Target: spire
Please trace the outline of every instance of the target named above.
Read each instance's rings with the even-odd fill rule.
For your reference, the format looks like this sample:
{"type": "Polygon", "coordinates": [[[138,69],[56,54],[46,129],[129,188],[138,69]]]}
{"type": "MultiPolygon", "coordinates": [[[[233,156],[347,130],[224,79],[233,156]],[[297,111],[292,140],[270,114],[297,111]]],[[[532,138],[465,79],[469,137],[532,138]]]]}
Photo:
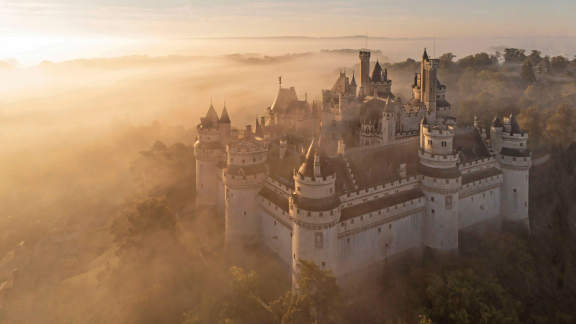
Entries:
{"type": "Polygon", "coordinates": [[[219,123],[231,123],[231,121],[229,115],[227,111],[226,105],[225,103],[219,120],[219,123]]]}
{"type": "Polygon", "coordinates": [[[382,79],[383,77],[383,81],[387,81],[388,79],[388,74],[387,69],[384,69],[383,75],[382,79]]]}
{"type": "Polygon", "coordinates": [[[382,80],[382,69],[378,61],[377,61],[372,74],[372,81],[375,82],[381,82],[382,80]]]}
{"type": "Polygon", "coordinates": [[[219,119],[216,111],[212,103],[211,103],[209,108],[205,117],[205,120],[210,123],[214,124],[218,123],[219,119]]]}
{"type": "Polygon", "coordinates": [[[426,48],[424,49],[423,58],[422,56],[423,60],[427,61],[429,60],[429,56],[428,56],[426,48]]]}
{"type": "Polygon", "coordinates": [[[255,135],[258,137],[264,137],[263,126],[265,126],[261,124],[258,117],[257,119],[256,117],[255,130],[255,135]]]}
{"type": "Polygon", "coordinates": [[[357,86],[355,78],[355,74],[353,72],[353,76],[351,82],[351,86],[355,87],[357,86]]]}

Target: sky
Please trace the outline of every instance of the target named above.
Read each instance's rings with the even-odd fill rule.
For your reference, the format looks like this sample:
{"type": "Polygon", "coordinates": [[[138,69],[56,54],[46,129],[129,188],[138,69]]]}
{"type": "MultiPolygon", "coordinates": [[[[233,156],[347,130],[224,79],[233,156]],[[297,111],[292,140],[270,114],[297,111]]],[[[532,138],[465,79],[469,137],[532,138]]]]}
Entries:
{"type": "Polygon", "coordinates": [[[508,37],[543,37],[576,36],[576,20],[572,18],[576,9],[576,1],[568,0],[535,1],[531,0],[484,0],[480,1],[454,0],[423,1],[419,0],[272,0],[264,1],[228,0],[0,0],[0,51],[0,59],[33,60],[90,56],[112,55],[120,49],[160,40],[184,40],[193,38],[301,36],[318,37],[331,37],[355,35],[366,35],[376,37],[405,38],[433,37],[442,38],[508,37]]]}

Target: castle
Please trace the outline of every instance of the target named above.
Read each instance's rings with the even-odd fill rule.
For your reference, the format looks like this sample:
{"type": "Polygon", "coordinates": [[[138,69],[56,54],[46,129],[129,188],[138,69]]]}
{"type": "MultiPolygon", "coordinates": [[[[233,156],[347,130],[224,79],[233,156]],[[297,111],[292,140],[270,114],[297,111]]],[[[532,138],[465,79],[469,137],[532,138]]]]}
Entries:
{"type": "Polygon", "coordinates": [[[446,99],[446,87],[437,78],[438,60],[430,58],[424,50],[419,73],[415,74],[411,99],[405,102],[393,94],[387,71],[377,62],[371,70],[370,51],[363,50],[359,52],[360,62],[359,85],[355,77],[341,73],[331,89],[322,91],[322,103],[298,99],[295,89],[280,86],[274,102],[256,122],[254,129],[248,125],[245,130],[233,130],[226,106],[219,117],[212,104],[197,128],[199,138],[195,144],[197,208],[213,208],[225,218],[225,238],[228,245],[261,244],[273,251],[294,272],[298,260],[308,260],[332,271],[338,279],[380,265],[415,251],[429,251],[440,254],[457,252],[463,233],[514,224],[528,228],[529,169],[531,164],[531,154],[527,146],[528,134],[522,131],[513,115],[495,119],[489,128],[482,128],[477,119],[471,127],[456,127],[455,110],[446,99]]]}

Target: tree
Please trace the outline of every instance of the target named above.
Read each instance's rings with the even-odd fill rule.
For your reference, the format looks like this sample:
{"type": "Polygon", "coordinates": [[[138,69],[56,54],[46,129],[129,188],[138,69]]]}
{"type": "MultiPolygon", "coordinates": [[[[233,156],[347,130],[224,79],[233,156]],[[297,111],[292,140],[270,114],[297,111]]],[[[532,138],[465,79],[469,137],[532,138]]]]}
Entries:
{"type": "Polygon", "coordinates": [[[532,50],[530,54],[530,55],[527,56],[527,60],[534,66],[535,66],[540,63],[541,59],[542,61],[541,52],[537,50],[532,50]]]}
{"type": "Polygon", "coordinates": [[[561,104],[555,108],[553,113],[548,119],[546,126],[546,135],[549,142],[557,146],[566,147],[575,140],[575,128],[574,124],[576,121],[576,115],[574,112],[574,107],[572,107],[567,104],[561,104]]]}
{"type": "Polygon", "coordinates": [[[287,291],[284,295],[272,300],[263,297],[262,288],[264,284],[254,271],[247,271],[239,267],[232,267],[230,271],[232,279],[232,292],[225,304],[223,313],[226,320],[235,323],[255,323],[260,322],[290,324],[309,323],[336,323],[340,321],[342,301],[339,289],[334,276],[328,271],[322,269],[312,262],[302,261],[298,264],[297,289],[287,291]]]}
{"type": "Polygon", "coordinates": [[[504,54],[504,60],[506,64],[512,64],[514,63],[519,64],[523,62],[526,59],[525,50],[521,49],[511,48],[506,48],[504,54]]]}
{"type": "Polygon", "coordinates": [[[449,69],[453,67],[454,65],[453,59],[456,57],[453,53],[449,52],[449,53],[442,54],[438,59],[439,59],[439,68],[444,69],[449,69]]]}
{"type": "Polygon", "coordinates": [[[536,78],[534,72],[533,66],[530,60],[526,60],[523,64],[522,66],[521,75],[522,80],[527,84],[530,84],[536,81],[536,78]]]}
{"type": "Polygon", "coordinates": [[[565,71],[568,66],[569,62],[565,57],[561,56],[556,56],[551,58],[550,63],[551,70],[557,73],[561,73],[565,71]]]}
{"type": "Polygon", "coordinates": [[[520,323],[517,310],[518,305],[494,279],[481,277],[471,270],[455,270],[432,276],[426,289],[426,314],[433,323],[459,324],[490,323],[498,324],[505,323],[520,323]]]}

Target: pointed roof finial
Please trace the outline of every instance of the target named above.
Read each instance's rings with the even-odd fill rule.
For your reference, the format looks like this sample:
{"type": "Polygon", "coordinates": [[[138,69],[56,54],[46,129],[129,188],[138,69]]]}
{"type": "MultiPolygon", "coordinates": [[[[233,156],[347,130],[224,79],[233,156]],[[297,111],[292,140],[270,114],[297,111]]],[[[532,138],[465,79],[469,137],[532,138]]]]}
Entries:
{"type": "Polygon", "coordinates": [[[424,48],[423,59],[427,61],[428,59],[429,61],[429,57],[427,53],[427,50],[428,49],[424,48]]]}

